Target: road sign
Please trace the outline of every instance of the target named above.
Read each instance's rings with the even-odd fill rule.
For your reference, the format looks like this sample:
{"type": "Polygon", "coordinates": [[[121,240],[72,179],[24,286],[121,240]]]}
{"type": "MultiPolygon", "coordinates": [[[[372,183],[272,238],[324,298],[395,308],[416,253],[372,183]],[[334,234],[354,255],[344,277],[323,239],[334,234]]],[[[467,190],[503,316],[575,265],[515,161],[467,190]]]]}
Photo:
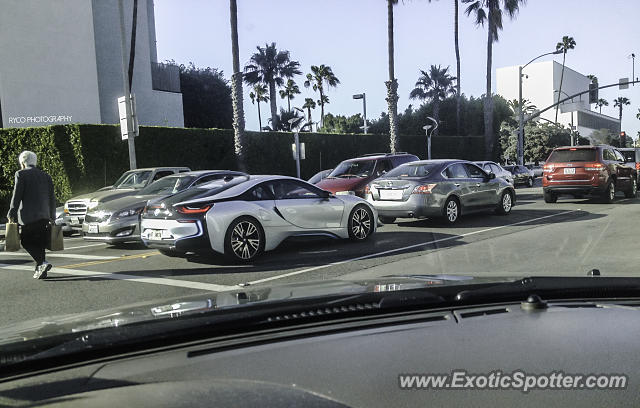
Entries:
{"type": "Polygon", "coordinates": [[[620,90],[624,89],[628,89],[629,88],[628,81],[629,83],[629,78],[620,78],[619,81],[619,88],[620,90]]]}
{"type": "MultiPolygon", "coordinates": [[[[120,125],[122,140],[128,140],[128,135],[129,129],[127,121],[127,115],[125,101],[125,97],[118,97],[118,106],[120,122],[120,125]]],[[[139,127],[138,123],[136,109],[135,96],[136,95],[132,94],[130,100],[131,105],[132,121],[131,131],[132,131],[135,137],[139,135],[139,127]]]]}
{"type": "MultiPolygon", "coordinates": [[[[306,159],[305,147],[305,143],[299,143],[300,145],[300,159],[302,160],[306,159]]],[[[290,146],[292,146],[292,151],[293,159],[295,160],[297,159],[296,148],[296,144],[294,143],[290,146]]]]}

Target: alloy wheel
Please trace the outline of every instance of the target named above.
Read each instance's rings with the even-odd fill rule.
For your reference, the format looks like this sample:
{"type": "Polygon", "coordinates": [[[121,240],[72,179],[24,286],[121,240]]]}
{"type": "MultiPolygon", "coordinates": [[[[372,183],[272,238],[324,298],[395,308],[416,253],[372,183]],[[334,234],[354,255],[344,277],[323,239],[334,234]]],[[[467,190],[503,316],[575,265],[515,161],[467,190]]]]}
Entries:
{"type": "Polygon", "coordinates": [[[612,181],[609,185],[609,189],[608,193],[609,195],[609,200],[612,201],[614,200],[615,196],[615,186],[613,182],[612,181]]]}
{"type": "Polygon", "coordinates": [[[372,226],[371,221],[371,217],[368,211],[365,208],[361,207],[356,209],[353,213],[351,226],[352,232],[355,237],[360,240],[367,238],[371,231],[372,226]]]}
{"type": "Polygon", "coordinates": [[[244,260],[248,260],[254,257],[258,252],[260,248],[261,238],[260,232],[257,226],[252,221],[242,221],[236,225],[232,231],[231,236],[231,249],[237,257],[244,260]]]}
{"type": "Polygon", "coordinates": [[[454,223],[457,220],[458,216],[458,205],[456,201],[454,200],[450,200],[447,205],[446,210],[446,212],[447,218],[450,223],[454,223]]]}
{"type": "Polygon", "coordinates": [[[511,194],[507,193],[504,193],[503,196],[502,200],[502,204],[503,210],[505,214],[509,212],[510,212],[513,203],[512,200],[511,194]]]}

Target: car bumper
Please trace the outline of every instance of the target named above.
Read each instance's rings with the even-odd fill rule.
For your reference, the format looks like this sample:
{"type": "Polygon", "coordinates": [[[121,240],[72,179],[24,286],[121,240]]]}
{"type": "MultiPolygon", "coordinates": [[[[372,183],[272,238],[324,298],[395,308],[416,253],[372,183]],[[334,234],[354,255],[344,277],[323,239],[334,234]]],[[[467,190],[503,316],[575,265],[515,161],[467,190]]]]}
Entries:
{"type": "Polygon", "coordinates": [[[70,230],[75,231],[82,231],[82,227],[84,222],[84,215],[80,215],[76,216],[68,215],[65,214],[62,218],[63,222],[70,230]]]}
{"type": "Polygon", "coordinates": [[[425,194],[415,194],[410,196],[408,201],[374,200],[369,196],[368,202],[372,204],[380,216],[386,217],[405,218],[434,217],[442,215],[442,205],[440,201],[435,195],[425,194]]]}
{"type": "Polygon", "coordinates": [[[133,216],[115,220],[110,220],[100,223],[86,222],[82,224],[82,234],[84,239],[88,241],[94,241],[114,243],[140,241],[140,233],[138,216],[133,216]]]}
{"type": "Polygon", "coordinates": [[[144,245],[150,248],[171,250],[188,252],[189,251],[211,249],[211,246],[205,228],[200,220],[172,220],[150,219],[143,219],[141,223],[141,238],[144,245]]]}
{"type": "Polygon", "coordinates": [[[607,188],[599,185],[595,186],[591,184],[567,184],[559,183],[557,184],[550,184],[546,186],[543,186],[543,193],[552,193],[557,195],[562,194],[587,194],[600,195],[605,194],[607,188]]]}

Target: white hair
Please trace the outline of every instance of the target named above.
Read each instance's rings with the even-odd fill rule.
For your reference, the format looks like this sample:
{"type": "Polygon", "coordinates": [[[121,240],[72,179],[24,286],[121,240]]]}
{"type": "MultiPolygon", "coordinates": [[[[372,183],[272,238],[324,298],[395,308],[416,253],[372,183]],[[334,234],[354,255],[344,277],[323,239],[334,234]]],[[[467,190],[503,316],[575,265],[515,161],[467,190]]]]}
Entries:
{"type": "Polygon", "coordinates": [[[19,159],[19,163],[25,167],[32,166],[36,166],[37,162],[37,156],[34,152],[28,151],[23,151],[19,156],[18,161],[19,159]]]}

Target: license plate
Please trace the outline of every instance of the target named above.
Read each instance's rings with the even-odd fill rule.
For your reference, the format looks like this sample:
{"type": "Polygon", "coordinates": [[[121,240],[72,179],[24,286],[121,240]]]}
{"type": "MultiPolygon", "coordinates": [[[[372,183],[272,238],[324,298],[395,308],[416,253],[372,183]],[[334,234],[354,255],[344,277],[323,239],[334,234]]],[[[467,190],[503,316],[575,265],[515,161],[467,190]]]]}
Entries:
{"type": "Polygon", "coordinates": [[[88,227],[88,233],[91,234],[95,234],[99,233],[99,228],[98,224],[89,224],[88,227]]]}
{"type": "Polygon", "coordinates": [[[77,225],[81,222],[79,222],[79,218],[77,217],[71,217],[70,219],[70,223],[73,225],[77,225]]]}
{"type": "Polygon", "coordinates": [[[382,189],[384,190],[379,190],[380,194],[380,199],[383,200],[401,200],[403,197],[403,190],[397,189],[394,190],[390,189],[382,189]]]}
{"type": "Polygon", "coordinates": [[[147,239],[152,240],[162,240],[163,238],[163,230],[146,230],[147,239]]]}
{"type": "Polygon", "coordinates": [[[575,174],[575,168],[564,168],[564,174],[575,174]]]}

